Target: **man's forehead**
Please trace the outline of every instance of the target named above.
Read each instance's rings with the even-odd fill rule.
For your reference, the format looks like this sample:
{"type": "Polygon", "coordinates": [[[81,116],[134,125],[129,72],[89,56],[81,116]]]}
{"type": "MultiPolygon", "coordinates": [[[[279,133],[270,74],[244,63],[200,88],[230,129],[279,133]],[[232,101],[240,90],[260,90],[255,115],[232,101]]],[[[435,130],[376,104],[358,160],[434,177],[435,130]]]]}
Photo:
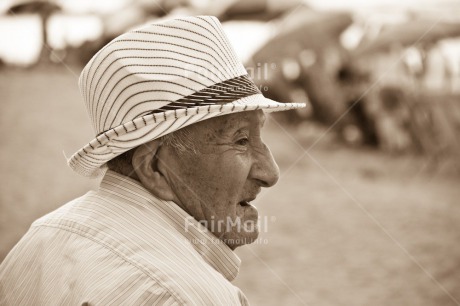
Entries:
{"type": "Polygon", "coordinates": [[[228,115],[221,116],[214,118],[213,125],[218,128],[219,132],[225,133],[225,131],[231,131],[243,127],[247,126],[262,127],[266,119],[266,116],[262,110],[254,111],[241,112],[228,115]]]}
{"type": "Polygon", "coordinates": [[[196,138],[196,141],[202,141],[206,142],[210,141],[216,137],[227,136],[231,136],[236,132],[244,128],[261,128],[266,120],[266,116],[262,110],[255,111],[249,111],[229,114],[212,118],[193,124],[185,128],[196,138]]]}
{"type": "Polygon", "coordinates": [[[221,116],[215,118],[215,124],[225,126],[231,125],[230,126],[237,124],[248,124],[263,125],[265,121],[266,116],[262,110],[252,111],[240,112],[227,115],[221,116]]]}

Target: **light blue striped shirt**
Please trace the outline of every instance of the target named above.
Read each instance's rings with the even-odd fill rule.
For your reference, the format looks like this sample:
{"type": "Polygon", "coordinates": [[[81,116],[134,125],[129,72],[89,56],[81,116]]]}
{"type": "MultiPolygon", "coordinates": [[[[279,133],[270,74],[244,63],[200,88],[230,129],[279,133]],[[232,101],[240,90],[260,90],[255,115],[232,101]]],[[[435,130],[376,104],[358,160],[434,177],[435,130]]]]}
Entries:
{"type": "Polygon", "coordinates": [[[9,254],[0,267],[0,305],[248,305],[243,293],[229,282],[237,276],[240,260],[233,251],[174,203],[157,199],[136,181],[108,170],[98,190],[89,192],[34,222],[30,229],[9,254]]]}

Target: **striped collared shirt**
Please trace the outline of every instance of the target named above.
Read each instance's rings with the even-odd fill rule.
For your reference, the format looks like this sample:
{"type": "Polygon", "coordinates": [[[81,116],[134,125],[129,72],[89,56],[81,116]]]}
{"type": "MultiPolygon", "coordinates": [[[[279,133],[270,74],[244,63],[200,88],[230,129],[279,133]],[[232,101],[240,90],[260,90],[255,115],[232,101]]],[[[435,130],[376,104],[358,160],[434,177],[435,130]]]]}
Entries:
{"type": "Polygon", "coordinates": [[[8,255],[0,267],[0,305],[241,305],[248,305],[245,295],[229,282],[237,276],[240,260],[233,251],[174,203],[157,199],[137,182],[109,170],[102,181],[100,188],[70,202],[53,212],[35,221],[27,233],[8,255]]]}

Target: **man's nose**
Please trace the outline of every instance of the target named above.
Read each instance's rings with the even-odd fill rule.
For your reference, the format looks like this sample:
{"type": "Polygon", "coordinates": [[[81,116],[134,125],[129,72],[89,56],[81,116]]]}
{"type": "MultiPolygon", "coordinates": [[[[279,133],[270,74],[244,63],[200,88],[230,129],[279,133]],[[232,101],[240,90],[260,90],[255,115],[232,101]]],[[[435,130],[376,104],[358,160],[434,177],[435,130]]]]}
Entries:
{"type": "Polygon", "coordinates": [[[250,174],[251,178],[256,180],[261,187],[270,187],[276,184],[279,178],[279,168],[270,151],[268,147],[263,143],[262,147],[255,150],[254,155],[254,162],[252,166],[250,174]]]}

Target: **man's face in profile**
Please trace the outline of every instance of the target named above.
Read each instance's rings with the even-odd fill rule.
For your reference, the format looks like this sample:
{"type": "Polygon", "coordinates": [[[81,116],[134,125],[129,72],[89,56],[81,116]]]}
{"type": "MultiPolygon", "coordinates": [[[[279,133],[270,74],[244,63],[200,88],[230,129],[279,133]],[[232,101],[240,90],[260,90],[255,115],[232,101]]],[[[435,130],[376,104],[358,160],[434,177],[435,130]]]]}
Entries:
{"type": "Polygon", "coordinates": [[[237,247],[254,241],[258,236],[258,211],[249,202],[255,199],[261,188],[273,186],[277,182],[279,175],[279,170],[269,150],[261,138],[261,129],[265,120],[265,114],[260,110],[230,114],[206,120],[188,127],[190,131],[190,139],[194,144],[195,152],[188,150],[184,152],[180,152],[173,148],[166,148],[169,152],[165,155],[169,161],[165,161],[172,174],[170,184],[180,205],[192,216],[203,224],[217,237],[224,241],[233,249],[237,247]]]}

